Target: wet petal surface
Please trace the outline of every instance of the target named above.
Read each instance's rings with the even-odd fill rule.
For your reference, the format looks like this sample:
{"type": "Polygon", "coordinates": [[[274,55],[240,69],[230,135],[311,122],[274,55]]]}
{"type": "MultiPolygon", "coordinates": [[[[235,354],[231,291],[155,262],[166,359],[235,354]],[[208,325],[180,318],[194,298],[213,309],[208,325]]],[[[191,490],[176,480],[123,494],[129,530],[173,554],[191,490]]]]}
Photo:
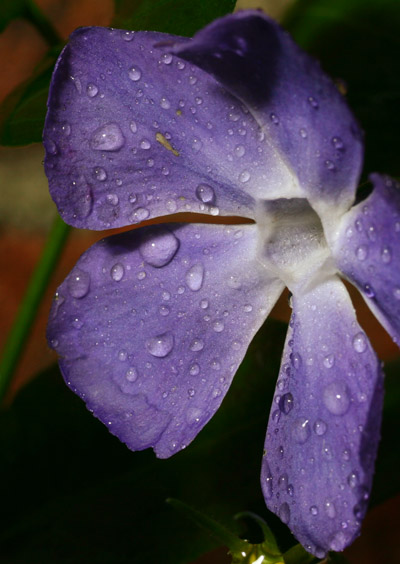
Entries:
{"type": "Polygon", "coordinates": [[[238,215],[254,218],[254,198],[266,197],[271,191],[289,195],[297,190],[297,181],[266,141],[265,135],[254,118],[240,101],[229,93],[209,74],[170,53],[171,45],[187,39],[151,32],[138,32],[127,35],[125,31],[100,28],[81,28],[72,35],[58,62],[53,76],[49,99],[49,108],[44,133],[46,151],[45,166],[51,193],[64,220],[77,227],[96,229],[112,228],[140,222],[153,217],[188,211],[213,215],[238,215]]]}
{"type": "Polygon", "coordinates": [[[375,174],[370,177],[374,184],[374,189],[368,198],[350,210],[343,220],[340,229],[340,233],[333,250],[339,268],[348,279],[358,287],[370,308],[395,341],[400,347],[400,186],[392,179],[375,174]]]}
{"type": "Polygon", "coordinates": [[[276,23],[259,12],[244,11],[216,21],[196,35],[192,42],[180,45],[174,50],[177,54],[204,69],[214,76],[232,93],[244,102],[261,127],[270,146],[299,180],[302,189],[316,208],[323,212],[326,204],[334,203],[344,211],[353,200],[362,160],[362,147],[360,130],[337,87],[322,71],[317,62],[304,53],[276,23]]]}
{"type": "Polygon", "coordinates": [[[359,534],[361,522],[367,508],[379,435],[383,392],[380,366],[365,334],[357,323],[354,311],[345,287],[337,278],[332,278],[303,296],[293,296],[293,313],[286,342],[282,364],[268,426],[262,469],[262,487],[268,507],[284,521],[307,550],[321,558],[328,550],[341,551],[359,534]]]}
{"type": "Polygon", "coordinates": [[[167,226],[147,227],[138,232],[117,235],[96,244],[83,255],[75,268],[60,287],[52,309],[48,329],[49,344],[59,353],[61,370],[68,385],[85,400],[89,409],[116,435],[134,451],[152,446],[160,458],[168,457],[189,444],[218,408],[254,334],[266,317],[283,288],[282,282],[269,279],[263,268],[255,259],[257,247],[257,231],[254,225],[235,226],[171,224],[167,226]]]}

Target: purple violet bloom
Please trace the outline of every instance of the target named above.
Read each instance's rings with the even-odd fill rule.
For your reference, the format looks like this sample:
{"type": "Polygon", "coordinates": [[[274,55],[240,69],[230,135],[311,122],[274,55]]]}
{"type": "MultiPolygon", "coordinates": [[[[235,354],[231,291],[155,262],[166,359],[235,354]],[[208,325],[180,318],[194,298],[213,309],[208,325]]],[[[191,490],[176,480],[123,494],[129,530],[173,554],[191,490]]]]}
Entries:
{"type": "Polygon", "coordinates": [[[313,59],[306,55],[278,25],[258,11],[243,11],[217,20],[190,39],[151,32],[133,32],[93,27],[76,30],[59,58],[52,80],[44,136],[46,151],[45,166],[52,196],[64,220],[77,227],[98,230],[127,226],[155,217],[181,212],[249,218],[248,225],[170,224],[151,226],[113,236],[94,245],[82,257],[57,292],[48,324],[48,341],[60,356],[60,367],[68,386],[86,402],[88,409],[133,451],[153,447],[158,457],[167,458],[189,444],[218,409],[249,344],[286,285],[291,292],[293,309],[265,442],[261,483],[267,506],[284,521],[307,550],[321,558],[328,550],[342,551],[358,535],[368,502],[379,435],[383,392],[381,367],[355,314],[341,275],[356,285],[387,331],[398,341],[400,336],[400,189],[394,181],[376,174],[370,177],[375,188],[367,199],[354,206],[363,155],[362,134],[342,95],[313,59]]]}

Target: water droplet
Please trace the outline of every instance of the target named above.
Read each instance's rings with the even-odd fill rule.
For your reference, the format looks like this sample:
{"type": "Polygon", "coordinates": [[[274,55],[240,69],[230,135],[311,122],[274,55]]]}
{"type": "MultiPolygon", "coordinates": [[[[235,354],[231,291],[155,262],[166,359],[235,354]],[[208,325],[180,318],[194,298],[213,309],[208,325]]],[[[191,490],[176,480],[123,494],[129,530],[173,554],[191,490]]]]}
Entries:
{"type": "Polygon", "coordinates": [[[368,256],[368,247],[365,245],[361,245],[356,249],[356,253],[355,253],[358,260],[362,261],[366,259],[368,256]]]}
{"type": "Polygon", "coordinates": [[[115,194],[108,194],[107,193],[106,198],[107,203],[113,206],[114,206],[118,205],[119,201],[119,199],[117,195],[115,194]]]}
{"type": "Polygon", "coordinates": [[[367,234],[370,241],[374,242],[375,241],[377,237],[376,230],[375,226],[372,224],[368,226],[367,233],[367,234]]]}
{"type": "Polygon", "coordinates": [[[149,140],[147,139],[142,139],[140,143],[140,145],[141,149],[145,150],[149,150],[151,146],[151,144],[149,140]]]}
{"type": "Polygon", "coordinates": [[[69,292],[72,297],[77,298],[82,298],[88,294],[90,283],[90,274],[77,268],[71,274],[68,279],[67,283],[69,292]]]}
{"type": "Polygon", "coordinates": [[[270,117],[271,122],[275,124],[275,125],[279,125],[279,119],[277,115],[273,113],[272,114],[271,112],[270,117]]]}
{"type": "Polygon", "coordinates": [[[293,402],[293,397],[291,393],[286,393],[280,398],[279,403],[279,408],[284,414],[288,414],[293,408],[294,403],[293,402]]]}
{"type": "Polygon", "coordinates": [[[323,401],[325,405],[329,412],[335,415],[344,415],[348,411],[350,404],[350,393],[348,388],[346,384],[341,380],[335,380],[326,386],[323,392],[323,401]]]}
{"type": "Polygon", "coordinates": [[[351,456],[351,450],[348,448],[347,448],[343,450],[342,455],[343,460],[348,461],[350,460],[351,456]]]}
{"type": "Polygon", "coordinates": [[[245,183],[249,181],[250,179],[250,175],[249,171],[245,170],[240,173],[239,178],[240,182],[245,183]]]}
{"type": "Polygon", "coordinates": [[[266,499],[270,499],[272,497],[273,491],[273,483],[272,474],[268,463],[265,459],[263,462],[262,468],[263,488],[263,492],[266,499]]]}
{"type": "Polygon", "coordinates": [[[133,223],[137,223],[145,220],[149,217],[150,213],[148,209],[147,208],[137,207],[132,213],[130,217],[130,221],[133,223]]]}
{"type": "Polygon", "coordinates": [[[134,382],[137,380],[138,376],[138,374],[136,369],[134,366],[130,366],[125,374],[126,379],[130,382],[134,382]]]}
{"type": "Polygon", "coordinates": [[[161,61],[165,64],[167,65],[171,64],[173,58],[171,54],[169,53],[164,53],[161,57],[161,61]]]}
{"type": "Polygon", "coordinates": [[[318,510],[317,506],[311,506],[309,510],[310,510],[311,515],[315,516],[318,515],[318,510]]]}
{"type": "Polygon", "coordinates": [[[125,41],[132,41],[135,33],[135,31],[124,31],[122,36],[125,41]]]}
{"type": "Polygon", "coordinates": [[[335,164],[330,160],[326,160],[325,163],[325,165],[327,169],[332,171],[336,169],[335,164]]]}
{"type": "Polygon", "coordinates": [[[114,281],[118,282],[123,278],[124,274],[124,266],[120,263],[116,263],[111,269],[110,273],[111,277],[114,281]]]}
{"type": "Polygon", "coordinates": [[[167,332],[165,333],[149,339],[146,343],[146,346],[151,355],[159,358],[163,358],[167,356],[171,351],[174,345],[174,338],[172,333],[167,332]]]}
{"type": "Polygon", "coordinates": [[[92,149],[100,151],[115,151],[120,149],[124,145],[125,141],[124,137],[119,126],[115,123],[108,123],[96,129],[92,135],[91,140],[91,145],[92,149]]]}
{"type": "Polygon", "coordinates": [[[64,122],[61,126],[61,130],[62,132],[65,136],[69,136],[71,133],[71,127],[68,122],[64,122]]]}
{"type": "Polygon", "coordinates": [[[192,365],[191,366],[189,371],[191,376],[197,376],[200,372],[200,366],[196,363],[192,365]]]}
{"type": "Polygon", "coordinates": [[[297,443],[302,444],[306,442],[310,436],[311,432],[309,422],[307,418],[302,417],[295,420],[292,429],[292,437],[297,443]]]}
{"type": "Polygon", "coordinates": [[[198,263],[192,266],[187,272],[185,277],[186,283],[192,291],[198,291],[202,287],[204,275],[204,268],[202,264],[198,263]]]}
{"type": "Polygon", "coordinates": [[[323,420],[317,419],[314,424],[313,427],[315,434],[319,436],[323,436],[326,433],[327,429],[327,425],[323,420]]]}
{"type": "Polygon", "coordinates": [[[196,189],[196,195],[198,199],[204,203],[210,204],[214,203],[215,199],[215,194],[214,189],[210,186],[206,184],[199,184],[196,189]]]}
{"type": "Polygon", "coordinates": [[[297,370],[301,367],[302,361],[302,359],[299,353],[293,353],[291,356],[291,362],[295,369],[297,370]]]}
{"type": "Polygon", "coordinates": [[[335,149],[339,150],[343,150],[344,149],[344,145],[343,140],[339,137],[336,136],[331,139],[331,142],[335,149]]]}
{"type": "Polygon", "coordinates": [[[144,260],[153,267],[160,268],[169,264],[177,252],[179,247],[179,241],[175,235],[166,229],[158,230],[156,234],[151,232],[147,235],[142,236],[142,239],[139,248],[139,252],[144,260]]]}
{"type": "Polygon", "coordinates": [[[95,97],[98,94],[99,90],[99,89],[96,84],[90,83],[87,85],[87,89],[86,91],[88,96],[91,98],[95,97]]]}
{"type": "Polygon", "coordinates": [[[237,276],[231,275],[227,278],[227,283],[229,287],[236,290],[240,290],[240,289],[242,285],[240,280],[237,276]]]}
{"type": "Polygon", "coordinates": [[[348,477],[347,480],[348,483],[351,488],[355,488],[359,483],[359,477],[357,472],[356,471],[352,471],[348,477]]]}
{"type": "Polygon", "coordinates": [[[203,309],[207,309],[209,307],[209,303],[207,299],[202,299],[200,303],[200,307],[203,309]]]}
{"type": "Polygon", "coordinates": [[[304,139],[307,138],[307,133],[306,129],[302,128],[299,131],[300,136],[304,139]]]}
{"type": "Polygon", "coordinates": [[[308,102],[312,108],[317,109],[319,108],[319,104],[317,100],[312,96],[309,96],[308,98],[308,102]]]}
{"type": "Polygon", "coordinates": [[[394,288],[393,293],[394,297],[398,300],[400,300],[400,289],[399,287],[395,287],[397,288],[394,288]]]}
{"type": "Polygon", "coordinates": [[[107,179],[107,175],[106,170],[100,167],[95,167],[93,170],[93,174],[96,179],[100,181],[104,181],[107,179]]]}
{"type": "Polygon", "coordinates": [[[365,335],[363,332],[359,332],[354,336],[353,341],[353,346],[355,350],[359,353],[363,353],[367,348],[367,340],[365,335]]]}
{"type": "Polygon", "coordinates": [[[247,313],[251,312],[253,309],[253,308],[250,304],[246,304],[244,307],[244,311],[247,313]]]}
{"type": "Polygon", "coordinates": [[[381,255],[381,259],[384,264],[389,264],[391,261],[392,257],[392,253],[390,247],[386,246],[382,248],[381,255]]]}
{"type": "Polygon", "coordinates": [[[224,329],[224,323],[220,320],[216,320],[213,325],[213,328],[215,332],[219,333],[223,331],[224,329]]]}
{"type": "Polygon", "coordinates": [[[161,97],[160,106],[164,109],[169,109],[171,106],[171,104],[167,98],[163,97],[162,99],[161,97]]]}
{"type": "Polygon", "coordinates": [[[326,501],[324,505],[326,513],[327,513],[328,517],[332,519],[335,518],[336,514],[335,506],[334,506],[333,502],[327,501],[326,501]]]}
{"type": "Polygon", "coordinates": [[[328,354],[330,355],[325,356],[323,360],[323,363],[326,368],[331,368],[334,364],[335,358],[333,354],[328,354]]]}
{"type": "Polygon", "coordinates": [[[242,157],[245,153],[245,147],[242,145],[237,145],[234,150],[236,156],[238,157],[242,157]]]}
{"type": "Polygon", "coordinates": [[[128,75],[131,80],[135,82],[140,80],[142,73],[139,67],[131,67],[128,72],[128,75]]]}
{"type": "Polygon", "coordinates": [[[288,524],[290,520],[290,509],[289,505],[285,502],[279,507],[278,514],[280,518],[283,523],[288,524]]]}
{"type": "Polygon", "coordinates": [[[204,347],[204,343],[201,339],[197,338],[195,339],[194,339],[190,345],[190,350],[194,352],[196,352],[201,351],[204,347]]]}
{"type": "Polygon", "coordinates": [[[132,133],[136,133],[138,129],[137,126],[136,122],[133,120],[131,121],[129,126],[132,133]]]}
{"type": "Polygon", "coordinates": [[[364,292],[366,296],[366,297],[371,298],[375,297],[375,292],[371,285],[369,284],[365,284],[364,287],[364,292]]]}

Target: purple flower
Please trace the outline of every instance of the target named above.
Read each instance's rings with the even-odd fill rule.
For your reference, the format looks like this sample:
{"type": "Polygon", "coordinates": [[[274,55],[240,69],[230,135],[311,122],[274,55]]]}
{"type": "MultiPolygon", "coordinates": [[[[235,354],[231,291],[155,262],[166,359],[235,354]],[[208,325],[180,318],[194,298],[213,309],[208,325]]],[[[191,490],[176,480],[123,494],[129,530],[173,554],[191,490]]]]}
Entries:
{"type": "Polygon", "coordinates": [[[77,227],[99,230],[130,225],[177,212],[249,218],[248,224],[222,225],[203,223],[148,226],[105,239],[87,251],[58,290],[48,325],[49,343],[60,354],[60,367],[68,386],[84,399],[89,409],[133,451],[153,447],[158,457],[166,458],[188,445],[217,410],[252,339],[286,285],[291,290],[293,311],[269,422],[262,465],[262,487],[268,507],[284,521],[307,550],[320,557],[328,550],[343,550],[358,534],[368,501],[379,434],[382,403],[382,374],[379,362],[359,324],[340,274],[357,286],[378,318],[396,341],[400,335],[400,188],[390,179],[372,174],[373,191],[365,201],[353,205],[362,162],[362,135],[341,94],[315,61],[302,52],[278,25],[259,12],[248,11],[221,18],[197,34],[193,40],[156,33],[87,28],[77,30],[60,56],[52,81],[45,131],[46,169],[52,195],[64,220],[77,227]]]}

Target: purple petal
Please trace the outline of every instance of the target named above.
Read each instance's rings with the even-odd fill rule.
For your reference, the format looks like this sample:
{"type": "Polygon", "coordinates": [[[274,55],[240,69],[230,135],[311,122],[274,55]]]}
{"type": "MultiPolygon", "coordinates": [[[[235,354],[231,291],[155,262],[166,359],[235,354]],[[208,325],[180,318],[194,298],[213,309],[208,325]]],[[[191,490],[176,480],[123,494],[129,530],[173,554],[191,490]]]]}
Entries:
{"type": "Polygon", "coordinates": [[[197,34],[191,42],[180,44],[174,50],[179,56],[197,65],[211,74],[228,90],[246,105],[261,127],[273,151],[298,178],[302,189],[315,208],[323,208],[323,203],[336,204],[345,210],[352,203],[361,167],[362,157],[362,147],[360,130],[343,97],[333,83],[322,71],[318,63],[303,52],[277,24],[259,11],[242,11],[215,21],[197,34]]]}
{"type": "Polygon", "coordinates": [[[258,245],[257,228],[252,225],[239,226],[171,224],[167,227],[161,226],[144,228],[139,232],[121,234],[101,241],[86,252],[58,290],[49,321],[48,338],[51,345],[59,353],[61,370],[68,385],[85,400],[89,409],[116,435],[134,451],[153,446],[159,457],[167,457],[189,444],[218,408],[254,334],[261,325],[283,288],[281,281],[270,279],[255,258],[258,245]]]}
{"type": "Polygon", "coordinates": [[[268,426],[262,470],[262,487],[268,507],[284,521],[307,550],[321,558],[328,550],[341,551],[359,534],[361,522],[366,510],[370,491],[379,436],[383,391],[380,365],[365,334],[357,323],[354,310],[344,285],[336,278],[332,278],[303,296],[293,296],[293,311],[284,352],[282,364],[268,426]]]}
{"type": "Polygon", "coordinates": [[[340,233],[333,250],[339,268],[348,279],[358,287],[370,308],[398,345],[400,346],[400,186],[392,179],[375,174],[370,176],[375,188],[368,198],[350,210],[343,220],[340,233]]]}
{"type": "Polygon", "coordinates": [[[266,186],[285,197],[284,189],[291,193],[295,180],[270,148],[256,121],[241,103],[205,72],[170,54],[171,42],[178,43],[184,38],[149,32],[130,33],[102,28],[81,28],[74,33],[59,59],[52,79],[44,135],[46,151],[45,166],[51,193],[64,220],[74,226],[96,230],[133,224],[153,217],[188,211],[216,215],[238,215],[254,218],[254,197],[264,197],[266,186]]]}

